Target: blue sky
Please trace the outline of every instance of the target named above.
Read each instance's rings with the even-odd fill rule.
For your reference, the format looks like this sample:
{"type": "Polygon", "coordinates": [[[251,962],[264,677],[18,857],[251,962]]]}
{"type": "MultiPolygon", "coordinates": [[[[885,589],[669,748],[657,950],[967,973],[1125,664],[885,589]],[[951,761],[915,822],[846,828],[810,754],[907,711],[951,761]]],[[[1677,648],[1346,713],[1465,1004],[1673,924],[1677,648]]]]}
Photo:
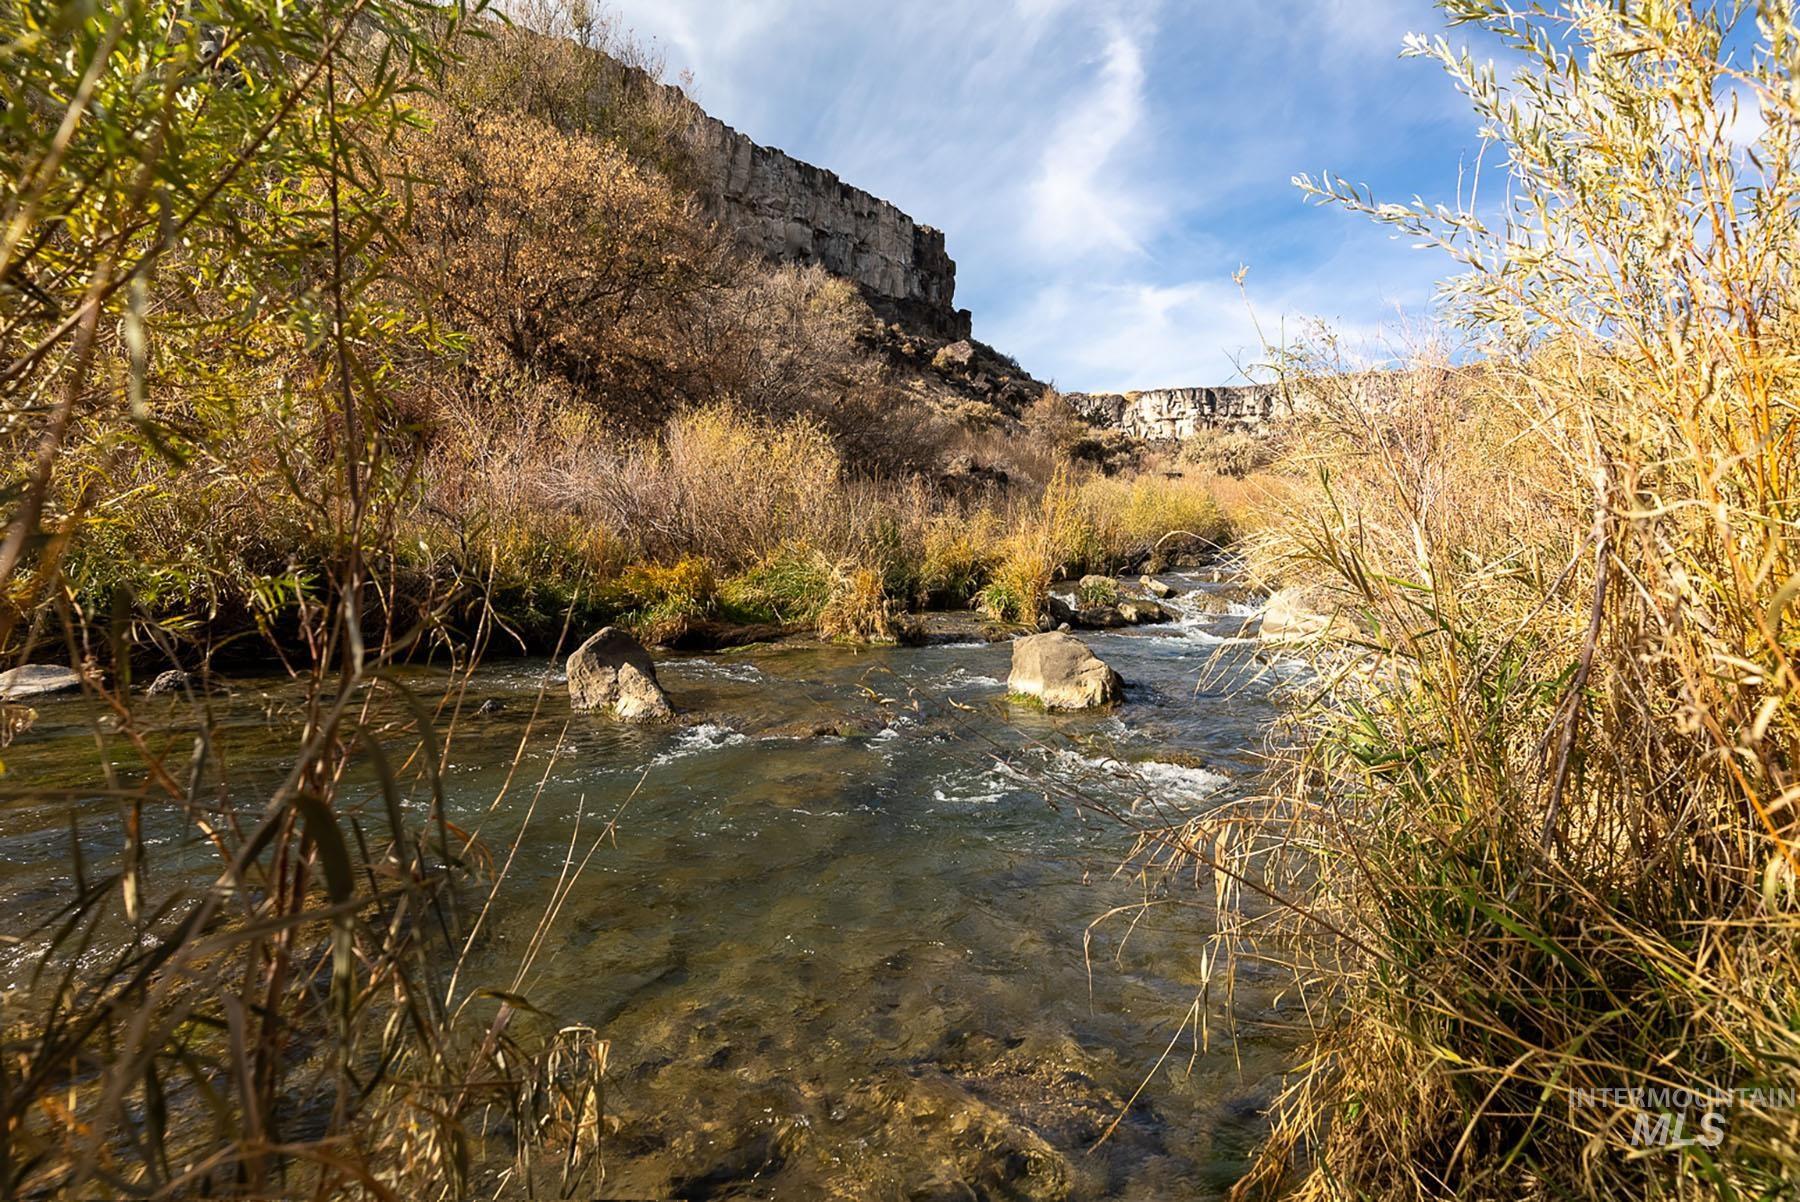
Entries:
{"type": "Polygon", "coordinates": [[[614,15],[664,54],[671,74],[692,72],[692,93],[709,111],[763,143],[825,167],[945,231],[958,268],[958,303],[974,311],[975,333],[1065,389],[1099,390],[1224,383],[1259,357],[1260,337],[1232,275],[1243,264],[1254,317],[1271,337],[1318,317],[1376,355],[1391,330],[1427,316],[1434,285],[1449,265],[1352,215],[1305,204],[1290,181],[1297,172],[1340,174],[1392,199],[1451,200],[1476,147],[1474,117],[1431,63],[1397,58],[1404,34],[1445,28],[1429,0],[640,0],[611,0],[614,15]]]}

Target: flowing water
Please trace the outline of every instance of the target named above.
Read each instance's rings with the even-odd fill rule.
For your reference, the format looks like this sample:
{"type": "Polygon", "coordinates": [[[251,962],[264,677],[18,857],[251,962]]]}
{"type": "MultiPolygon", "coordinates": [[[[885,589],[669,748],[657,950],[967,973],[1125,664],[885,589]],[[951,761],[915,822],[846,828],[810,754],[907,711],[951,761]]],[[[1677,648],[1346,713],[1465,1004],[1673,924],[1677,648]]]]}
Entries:
{"type": "MultiPolygon", "coordinates": [[[[503,861],[522,826],[517,855],[461,985],[508,985],[572,852],[579,861],[609,820],[613,832],[591,857],[519,990],[558,1022],[591,1025],[608,1041],[603,1197],[1160,1198],[1218,1196],[1241,1170],[1293,1038],[1281,977],[1242,966],[1233,995],[1203,1001],[1212,1046],[1196,1051],[1190,1011],[1202,989],[1206,897],[1118,870],[1133,846],[1132,824],[1180,821],[1251,785],[1285,666],[1242,637],[1243,608],[1226,609],[1197,578],[1168,575],[1187,595],[1179,624],[1081,636],[1128,681],[1125,701],[1107,713],[1055,716],[1005,700],[1009,646],[976,642],[892,650],[785,644],[661,660],[658,674],[689,724],[673,729],[626,728],[570,710],[550,663],[517,660],[476,673],[450,753],[449,816],[503,861]]],[[[13,814],[0,834],[12,931],[70,888],[67,818],[13,814]]],[[[52,700],[7,758],[12,779],[91,788],[96,750],[85,702],[52,700]]],[[[258,703],[231,704],[237,768],[272,779],[291,747],[291,687],[266,681],[258,703]]],[[[13,947],[14,980],[35,947],[30,939],[13,947]]],[[[192,840],[174,818],[152,840],[192,840]]]]}

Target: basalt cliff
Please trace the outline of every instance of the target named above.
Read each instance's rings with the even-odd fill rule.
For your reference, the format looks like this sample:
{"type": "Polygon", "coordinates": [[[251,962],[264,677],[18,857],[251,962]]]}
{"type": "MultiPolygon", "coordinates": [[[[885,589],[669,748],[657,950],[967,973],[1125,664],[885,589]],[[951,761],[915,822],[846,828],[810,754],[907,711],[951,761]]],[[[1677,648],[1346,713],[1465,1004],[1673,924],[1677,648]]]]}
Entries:
{"type": "Polygon", "coordinates": [[[836,174],[759,143],[708,114],[677,91],[673,97],[690,112],[688,143],[703,203],[722,226],[732,230],[746,249],[780,261],[816,264],[859,285],[875,314],[914,332],[945,340],[969,338],[971,314],[954,306],[956,264],[948,255],[943,232],[919,223],[892,204],[844,182],[836,174]]]}
{"type": "Polygon", "coordinates": [[[1067,393],[1064,397],[1081,417],[1094,425],[1121,430],[1133,437],[1153,441],[1179,440],[1191,437],[1203,429],[1222,428],[1258,429],[1290,412],[1294,402],[1283,390],[1271,384],[1148,390],[1116,394],[1067,393]]]}

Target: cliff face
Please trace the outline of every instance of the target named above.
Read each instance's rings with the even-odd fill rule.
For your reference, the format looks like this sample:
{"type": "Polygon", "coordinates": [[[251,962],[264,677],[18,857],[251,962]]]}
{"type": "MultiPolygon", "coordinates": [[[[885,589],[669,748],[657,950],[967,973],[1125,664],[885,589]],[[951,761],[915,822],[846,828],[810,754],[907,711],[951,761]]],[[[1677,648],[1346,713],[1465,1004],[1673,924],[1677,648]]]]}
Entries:
{"type": "Polygon", "coordinates": [[[1285,414],[1289,403],[1277,387],[1266,385],[1154,390],[1124,394],[1066,394],[1066,398],[1077,413],[1092,424],[1119,429],[1137,438],[1152,440],[1176,440],[1191,437],[1201,429],[1220,427],[1256,428],[1285,414]]]}
{"type": "Polygon", "coordinates": [[[836,174],[759,144],[682,99],[693,110],[690,144],[704,202],[714,217],[736,233],[746,248],[776,260],[817,264],[860,285],[872,308],[884,318],[920,332],[951,340],[969,337],[970,313],[954,307],[955,264],[947,254],[943,232],[920,224],[888,202],[843,182],[836,174]]]}

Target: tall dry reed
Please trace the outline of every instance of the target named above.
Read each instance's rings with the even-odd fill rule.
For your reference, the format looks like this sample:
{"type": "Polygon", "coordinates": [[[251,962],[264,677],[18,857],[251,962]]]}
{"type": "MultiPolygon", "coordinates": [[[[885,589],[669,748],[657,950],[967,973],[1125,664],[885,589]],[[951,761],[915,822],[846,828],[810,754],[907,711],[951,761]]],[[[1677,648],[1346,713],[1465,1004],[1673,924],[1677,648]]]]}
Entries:
{"type": "Polygon", "coordinates": [[[1445,40],[1413,39],[1408,50],[1445,68],[1484,121],[1492,179],[1451,207],[1384,205],[1340,181],[1305,187],[1449,251],[1465,268],[1446,295],[1477,341],[1465,367],[1424,361],[1401,373],[1325,371],[1295,383],[1318,399],[1311,428],[1289,459],[1285,520],[1260,544],[1260,563],[1352,621],[1357,635],[1313,650],[1316,678],[1286,735],[1281,788],[1193,824],[1178,850],[1212,865],[1228,908],[1218,939],[1293,940],[1317,1023],[1312,1051],[1278,1103],[1263,1162],[1239,1190],[1324,1198],[1781,1197],[1800,1187],[1800,897],[1794,886],[1800,740],[1800,542],[1792,287],[1798,260],[1794,9],[1788,4],[1570,3],[1525,13],[1485,0],[1457,0],[1442,7],[1522,63],[1512,80],[1445,40]]]}

